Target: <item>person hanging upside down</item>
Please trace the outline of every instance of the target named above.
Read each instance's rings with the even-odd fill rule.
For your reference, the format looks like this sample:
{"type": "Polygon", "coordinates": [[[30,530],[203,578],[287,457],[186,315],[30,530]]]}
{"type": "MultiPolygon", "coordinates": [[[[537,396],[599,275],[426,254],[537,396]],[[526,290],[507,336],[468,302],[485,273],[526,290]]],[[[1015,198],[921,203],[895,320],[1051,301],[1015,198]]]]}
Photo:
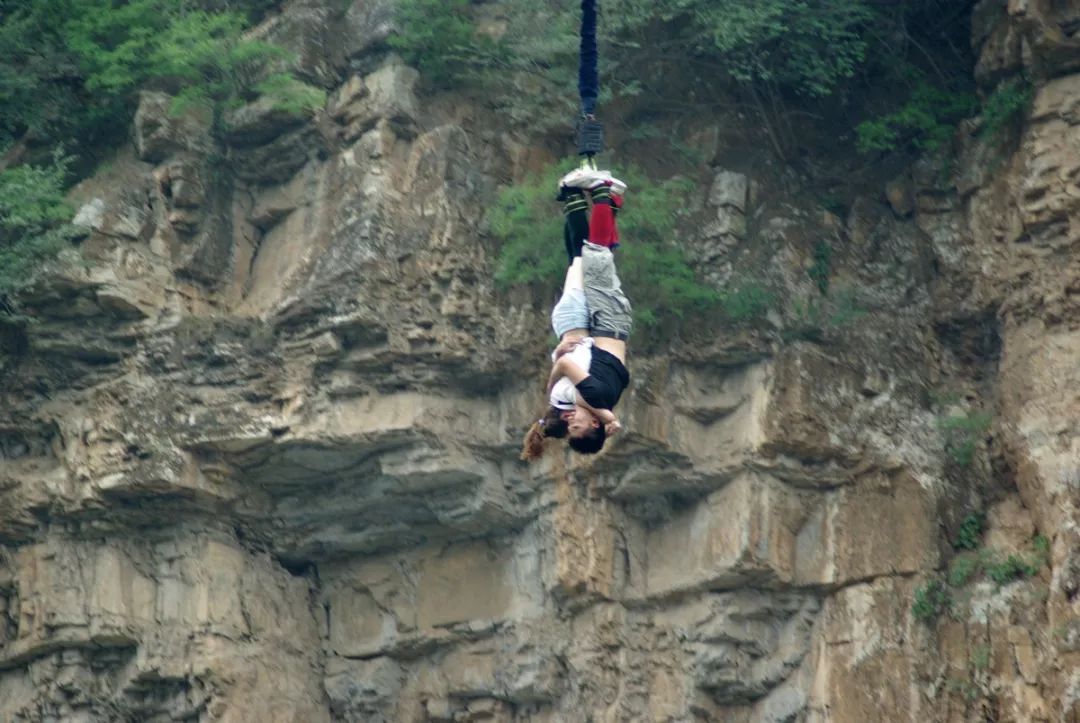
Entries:
{"type": "Polygon", "coordinates": [[[542,456],[544,439],[568,437],[571,448],[584,455],[601,451],[607,436],[621,430],[621,425],[612,411],[629,382],[629,373],[625,366],[627,343],[632,327],[632,308],[622,289],[615,267],[612,249],[619,245],[615,218],[626,186],[606,172],[584,167],[565,175],[560,183],[560,197],[564,202],[565,222],[564,237],[569,262],[562,296],[552,311],[552,326],[560,341],[552,355],[553,365],[547,387],[550,404],[548,411],[526,434],[522,459],[533,460],[542,456]]]}

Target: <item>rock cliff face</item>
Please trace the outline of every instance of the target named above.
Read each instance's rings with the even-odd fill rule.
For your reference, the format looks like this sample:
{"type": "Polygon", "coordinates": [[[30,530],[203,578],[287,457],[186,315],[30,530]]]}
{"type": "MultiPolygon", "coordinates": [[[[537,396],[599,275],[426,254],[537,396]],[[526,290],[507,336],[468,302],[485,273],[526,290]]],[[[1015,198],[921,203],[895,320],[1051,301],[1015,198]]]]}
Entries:
{"type": "Polygon", "coordinates": [[[830,343],[770,341],[770,333],[732,333],[633,358],[634,382],[623,405],[627,434],[594,460],[554,454],[532,469],[517,461],[517,442],[539,399],[548,299],[509,297],[491,286],[492,248],[482,226],[485,198],[551,156],[488,124],[480,112],[416,95],[417,73],[377,49],[389,26],[389,3],[296,1],[260,30],[297,50],[304,73],[334,90],[319,120],[303,124],[256,103],[234,111],[229,138],[214,141],[199,117],[170,118],[165,96],[144,94],[134,126],[134,145],[77,190],[87,263],[59,269],[23,300],[36,321],[0,330],[0,721],[1080,721],[1080,45],[1075,4],[1046,0],[983,2],[976,13],[977,77],[986,88],[1026,72],[1037,87],[1032,110],[1007,144],[962,128],[962,154],[949,179],[927,163],[853,204],[846,218],[810,211],[751,174],[718,169],[703,213],[718,219],[688,243],[706,273],[720,279],[743,248],[763,243],[792,294],[803,284],[813,238],[836,239],[835,275],[865,291],[866,314],[830,343]],[[953,581],[951,613],[927,623],[912,612],[950,561],[964,518],[985,509],[984,549],[1026,560],[1035,539],[1045,556],[1018,582],[953,581]],[[947,446],[939,420],[969,417],[978,403],[992,420],[947,446]]]}

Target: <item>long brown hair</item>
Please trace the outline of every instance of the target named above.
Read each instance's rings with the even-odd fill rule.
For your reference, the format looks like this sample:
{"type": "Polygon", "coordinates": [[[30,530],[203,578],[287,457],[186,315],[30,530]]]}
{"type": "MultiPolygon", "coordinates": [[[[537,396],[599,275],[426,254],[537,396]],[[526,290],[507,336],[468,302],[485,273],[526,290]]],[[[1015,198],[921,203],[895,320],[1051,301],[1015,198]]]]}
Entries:
{"type": "Polygon", "coordinates": [[[532,424],[524,437],[521,455],[520,459],[532,462],[542,457],[545,449],[545,440],[549,438],[563,439],[568,433],[568,423],[561,418],[561,410],[555,407],[549,407],[542,418],[532,424]]]}

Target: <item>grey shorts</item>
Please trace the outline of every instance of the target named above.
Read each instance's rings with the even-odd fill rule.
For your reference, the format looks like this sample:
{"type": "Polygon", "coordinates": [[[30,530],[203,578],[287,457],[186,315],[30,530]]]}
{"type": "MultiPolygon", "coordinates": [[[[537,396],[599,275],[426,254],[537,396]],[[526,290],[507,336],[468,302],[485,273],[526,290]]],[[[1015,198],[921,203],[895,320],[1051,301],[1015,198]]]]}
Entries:
{"type": "Polygon", "coordinates": [[[632,330],[632,306],[622,291],[611,250],[605,247],[586,242],[583,249],[583,264],[585,296],[589,317],[590,335],[627,340],[632,330]]]}
{"type": "Polygon", "coordinates": [[[581,289],[567,289],[553,309],[551,316],[553,330],[560,340],[566,332],[576,329],[588,329],[590,324],[589,312],[586,303],[585,292],[581,289]]]}

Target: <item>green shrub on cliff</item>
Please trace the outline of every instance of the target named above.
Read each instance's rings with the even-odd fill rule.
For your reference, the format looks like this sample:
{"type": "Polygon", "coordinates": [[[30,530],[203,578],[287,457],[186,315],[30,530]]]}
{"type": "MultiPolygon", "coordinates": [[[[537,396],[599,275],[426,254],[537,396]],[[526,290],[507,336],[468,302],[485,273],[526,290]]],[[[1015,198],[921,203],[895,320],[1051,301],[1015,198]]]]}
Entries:
{"type": "MultiPolygon", "coordinates": [[[[214,10],[220,3],[181,3],[163,0],[0,0],[0,147],[24,137],[39,146],[63,143],[79,153],[85,144],[111,138],[126,130],[135,91],[148,83],[191,100],[219,103],[254,96],[272,68],[288,60],[288,54],[274,45],[242,36],[250,24],[249,12],[261,12],[268,5],[265,0],[245,0],[227,3],[228,10],[214,10]]],[[[320,95],[308,92],[308,105],[314,105],[320,95]]]]}
{"type": "Polygon", "coordinates": [[[624,0],[618,12],[607,17],[617,35],[639,37],[650,28],[662,27],[664,37],[676,40],[667,47],[684,47],[690,55],[706,58],[739,82],[769,84],[810,96],[827,96],[865,61],[868,45],[866,31],[875,19],[874,4],[853,0],[624,0]]]}
{"type": "Polygon", "coordinates": [[[919,76],[905,102],[894,111],[859,124],[856,129],[858,149],[863,153],[885,151],[911,146],[920,150],[935,151],[942,147],[952,138],[958,121],[971,115],[978,109],[978,102],[973,93],[964,89],[951,89],[929,81],[925,76],[919,76]]]}
{"type": "Polygon", "coordinates": [[[956,538],[953,542],[954,547],[958,549],[973,550],[979,547],[985,525],[985,514],[976,512],[967,515],[962,521],[956,538]]]}
{"type": "Polygon", "coordinates": [[[75,234],[75,229],[68,224],[72,211],[65,202],[63,193],[67,163],[65,159],[56,157],[51,165],[37,166],[24,165],[0,172],[0,294],[12,291],[31,279],[35,270],[45,261],[58,253],[75,234]]]}
{"type": "Polygon", "coordinates": [[[94,154],[127,134],[137,89],[151,85],[176,95],[175,111],[193,103],[211,107],[220,126],[224,108],[263,95],[285,112],[302,113],[323,105],[326,94],[283,70],[291,55],[275,45],[244,37],[252,15],[264,12],[269,0],[232,0],[228,2],[174,2],[170,0],[0,0],[0,151],[16,145],[12,158],[32,165],[9,168],[0,175],[0,289],[10,289],[24,280],[72,236],[70,227],[60,222],[71,216],[61,200],[70,169],[91,168],[94,154]],[[73,163],[42,164],[43,156],[57,146],[67,149],[76,157],[73,163]]]}
{"type": "Polygon", "coordinates": [[[973,462],[980,440],[990,428],[992,421],[992,416],[981,411],[969,414],[955,415],[938,419],[937,425],[943,437],[946,453],[957,464],[964,467],[968,466],[973,462]]]}
{"type": "Polygon", "coordinates": [[[420,70],[431,83],[440,86],[451,84],[464,75],[464,71],[475,58],[474,46],[480,42],[475,36],[471,17],[469,11],[470,4],[468,0],[408,0],[399,4],[397,12],[397,20],[400,30],[388,39],[389,45],[400,51],[406,61],[420,70]]]}
{"type": "MultiPolygon", "coordinates": [[[[820,114],[819,98],[848,96],[867,87],[886,101],[886,111],[862,133],[866,147],[892,146],[911,137],[921,143],[939,142],[959,106],[968,107],[970,57],[955,49],[967,44],[970,4],[944,0],[623,0],[616,7],[600,3],[601,108],[612,98],[634,99],[633,107],[646,115],[673,110],[682,113],[711,112],[734,101],[752,110],[767,123],[778,149],[795,131],[788,110],[803,104],[820,114]],[[934,79],[911,93],[912,83],[897,67],[934,79]],[[938,62],[927,54],[926,46],[961,55],[938,62]],[[961,96],[945,92],[966,77],[961,96]],[[960,69],[947,78],[936,72],[940,67],[960,69]]],[[[574,112],[578,41],[579,3],[566,0],[507,0],[496,4],[449,0],[399,0],[396,33],[389,41],[437,87],[471,86],[509,120],[519,120],[534,132],[545,132],[566,124],[574,112]]]]}
{"type": "MultiPolygon", "coordinates": [[[[875,19],[874,3],[846,0],[623,0],[615,10],[604,12],[600,30],[609,42],[601,61],[632,56],[645,58],[667,55],[677,47],[689,57],[702,58],[738,82],[773,84],[812,96],[826,96],[864,61],[868,43],[864,32],[875,19]],[[664,38],[659,47],[646,43],[645,36],[664,38]]],[[[514,70],[559,67],[566,71],[550,79],[565,86],[558,78],[572,77],[576,61],[578,4],[557,0],[508,0],[496,8],[488,5],[475,8],[466,0],[401,0],[397,11],[398,31],[389,42],[438,84],[465,80],[474,73],[491,80],[514,70]],[[480,27],[485,25],[499,27],[492,33],[480,27]]],[[[618,72],[604,74],[617,82],[618,72]]]]}
{"type": "Polygon", "coordinates": [[[928,625],[933,623],[942,614],[949,611],[952,607],[953,603],[952,597],[947,588],[938,580],[933,580],[915,590],[912,612],[915,619],[928,625]]]}
{"type": "MultiPolygon", "coordinates": [[[[626,207],[618,216],[620,236],[624,241],[616,251],[620,277],[634,305],[636,320],[646,326],[681,317],[690,312],[715,307],[727,298],[699,281],[674,242],[676,224],[690,183],[684,179],[672,179],[659,184],[651,183],[640,173],[631,169],[622,176],[633,190],[626,207]]],[[[496,280],[504,286],[536,285],[544,289],[560,288],[567,264],[563,238],[563,217],[561,207],[554,199],[557,180],[572,164],[567,162],[504,190],[491,209],[489,220],[492,232],[502,243],[497,263],[496,280]]],[[[747,318],[758,312],[760,296],[741,293],[731,297],[734,308],[747,318]]]]}
{"type": "Polygon", "coordinates": [[[983,103],[980,133],[984,138],[991,138],[997,134],[1028,108],[1034,96],[1034,89],[1026,78],[1020,78],[1002,83],[995,90],[983,103]]]}

